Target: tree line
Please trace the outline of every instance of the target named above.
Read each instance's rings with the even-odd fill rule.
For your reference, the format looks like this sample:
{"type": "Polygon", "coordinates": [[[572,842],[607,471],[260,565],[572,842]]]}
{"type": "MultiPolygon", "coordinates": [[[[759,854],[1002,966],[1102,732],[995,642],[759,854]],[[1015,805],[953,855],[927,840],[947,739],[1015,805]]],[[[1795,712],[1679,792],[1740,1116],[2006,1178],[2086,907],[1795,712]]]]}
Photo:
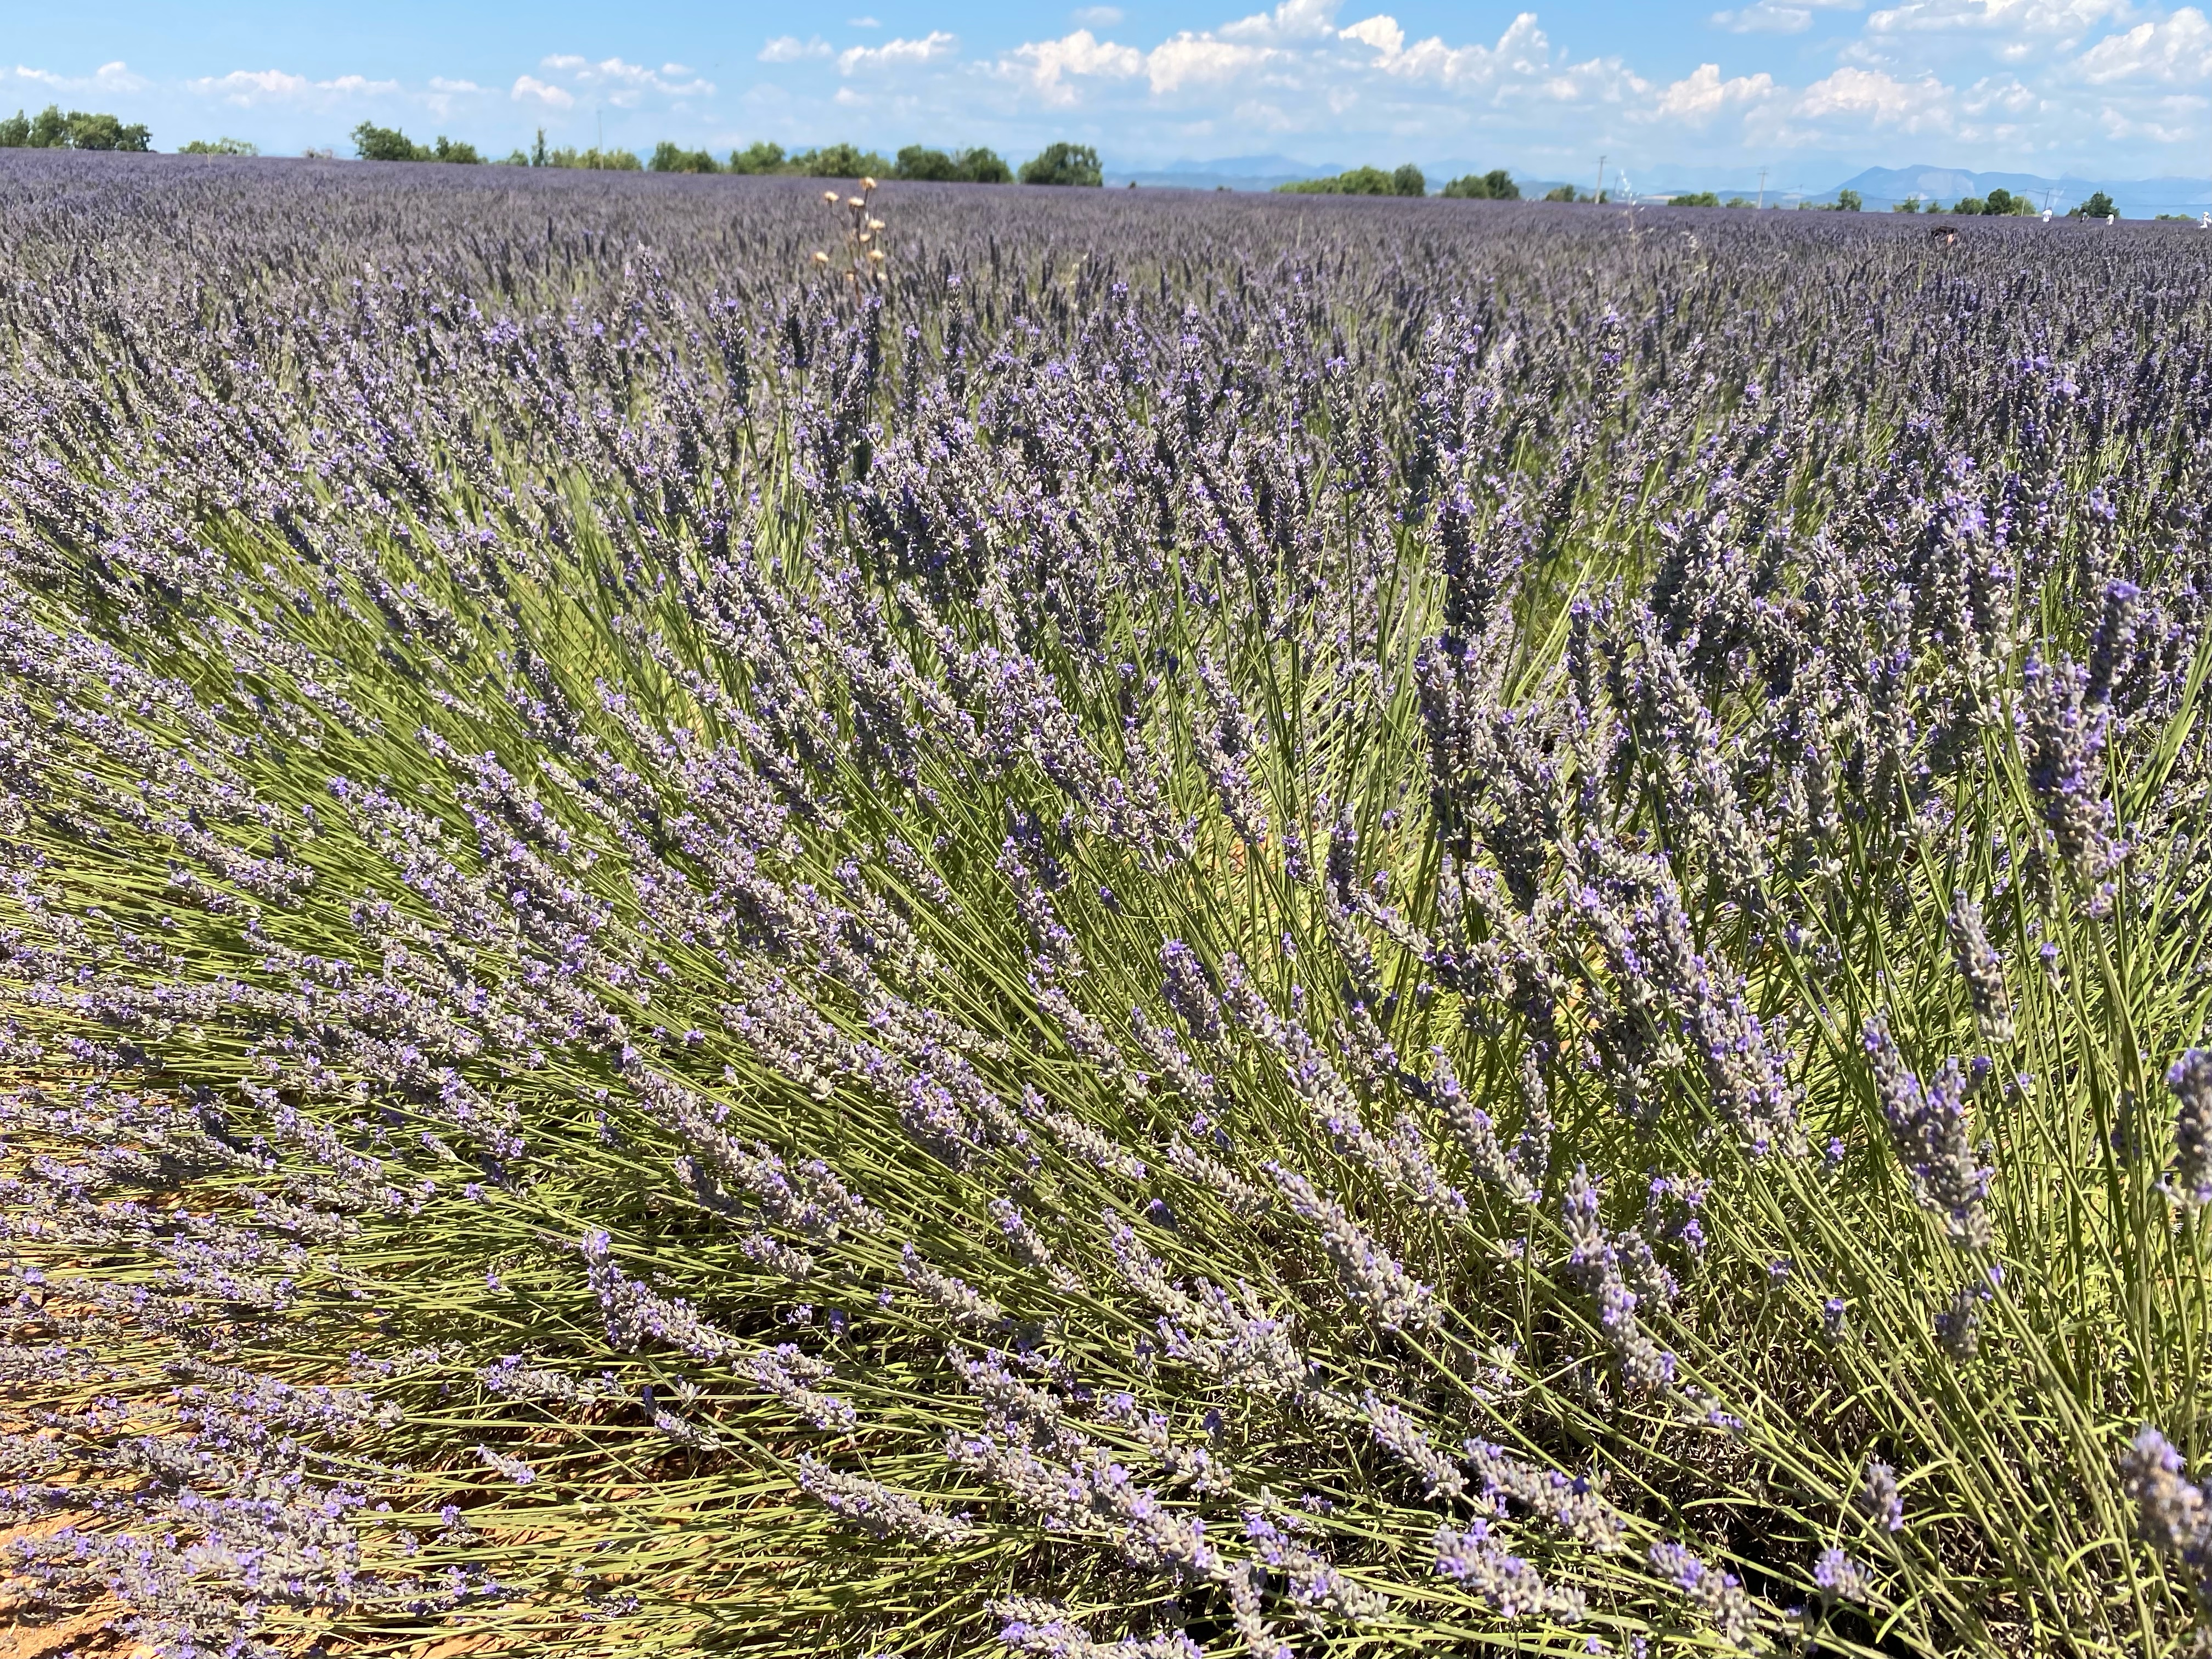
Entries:
{"type": "Polygon", "coordinates": [[[20,109],[13,117],[0,118],[0,149],[18,148],[143,152],[150,149],[150,130],[143,124],[125,124],[113,113],[70,111],[65,113],[56,105],[50,105],[33,118],[20,109]]]}
{"type": "MultiPolygon", "coordinates": [[[[1284,183],[1275,187],[1277,193],[1419,197],[1427,195],[1427,180],[1421,168],[1409,162],[1387,173],[1375,166],[1361,166],[1335,175],[1284,183]]],[[[1500,167],[1484,173],[1463,175],[1445,184],[1441,194],[1449,198],[1520,200],[1521,190],[1508,171],[1500,167]]]]}
{"type": "MultiPolygon", "coordinates": [[[[1103,171],[1095,147],[1055,142],[1016,169],[988,147],[948,150],[920,145],[907,145],[892,158],[844,142],[790,152],[767,140],[731,151],[725,161],[706,149],[686,149],[670,141],[662,141],[645,161],[627,149],[552,147],[541,127],[530,150],[516,149],[495,164],[569,169],[852,179],[878,177],[900,180],[1097,186],[1103,185],[1103,171]]],[[[428,144],[414,142],[401,131],[363,121],[351,134],[360,160],[483,163],[488,160],[471,145],[440,136],[428,144]]]]}

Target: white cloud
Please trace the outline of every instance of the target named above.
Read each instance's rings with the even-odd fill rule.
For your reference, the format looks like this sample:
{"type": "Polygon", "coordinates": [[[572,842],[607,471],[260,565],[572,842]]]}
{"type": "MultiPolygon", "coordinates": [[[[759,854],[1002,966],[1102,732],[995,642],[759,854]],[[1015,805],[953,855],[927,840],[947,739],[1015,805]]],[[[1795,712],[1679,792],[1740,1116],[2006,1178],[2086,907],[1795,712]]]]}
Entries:
{"type": "Polygon", "coordinates": [[[510,98],[518,102],[534,99],[548,108],[564,110],[573,107],[576,100],[573,94],[560,86],[542,82],[526,74],[518,77],[511,90],[510,98]]]}
{"type": "Polygon", "coordinates": [[[1725,111],[1768,101],[1778,90],[1772,76],[1765,73],[1723,80],[1716,64],[1704,64],[1690,75],[1666,87],[1653,111],[1657,117],[1679,120],[1693,126],[1704,126],[1725,111]]]}
{"type": "Polygon", "coordinates": [[[1339,31],[1339,39],[1359,41],[1386,55],[1395,55],[1402,49],[1405,32],[1394,17],[1380,14],[1363,20],[1339,31]]]}
{"type": "Polygon", "coordinates": [[[466,80],[456,80],[434,76],[428,82],[429,92],[422,100],[432,113],[441,118],[450,114],[458,102],[467,98],[485,94],[487,89],[466,80]]]}
{"type": "Polygon", "coordinates": [[[1799,118],[1815,121],[1838,115],[1857,118],[1875,129],[1892,128],[1910,133],[1948,130],[1951,124],[1948,89],[1931,74],[1907,82],[1881,71],[1845,66],[1806,88],[1796,100],[1792,112],[1799,118]]]}
{"type": "Polygon", "coordinates": [[[1739,9],[1716,11],[1708,21],[1717,27],[1736,33],[1797,33],[1810,27],[1814,12],[1822,10],[1858,11],[1863,0],[1756,0],[1739,9]]]}
{"type": "MultiPolygon", "coordinates": [[[[650,97],[656,100],[679,100],[710,97],[716,90],[714,84],[679,64],[668,64],[660,71],[615,57],[594,62],[575,54],[554,54],[542,58],[539,68],[569,82],[569,92],[586,91],[595,100],[623,110],[639,107],[650,97]]],[[[518,82],[515,96],[533,95],[523,92],[518,82]]],[[[548,103],[554,102],[541,92],[534,94],[548,103]]]]}
{"type": "Polygon", "coordinates": [[[792,63],[811,58],[826,58],[831,54],[831,47],[817,35],[802,42],[797,36],[785,35],[769,39],[757,55],[758,61],[773,64],[792,63]]]}
{"type": "Polygon", "coordinates": [[[1125,15],[1121,8],[1112,5],[1092,5],[1078,8],[1069,15],[1071,21],[1088,28],[1109,28],[1123,22],[1125,15]]]}
{"type": "Polygon", "coordinates": [[[11,72],[13,78],[33,83],[57,93],[75,94],[89,92],[132,94],[144,90],[153,83],[130,70],[125,64],[119,60],[100,65],[90,76],[71,76],[17,64],[11,72]]]}
{"type": "Polygon", "coordinates": [[[837,64],[840,73],[848,76],[860,71],[894,69],[924,64],[951,56],[957,48],[957,37],[944,31],[933,31],[921,39],[892,39],[879,47],[852,47],[838,56],[837,64]]]}
{"type": "Polygon", "coordinates": [[[2145,22],[2126,31],[2108,35],[2081,52],[2073,66],[2084,80],[2094,85],[2136,82],[2199,87],[2212,72],[2212,22],[2195,7],[2185,7],[2157,22],[2145,22]]]}
{"type": "Polygon", "coordinates": [[[1155,47],[1146,58],[1146,68],[1151,88],[1157,94],[1170,93],[1188,85],[1228,82],[1258,68],[1279,55],[1272,49],[1185,32],[1155,47]]]}
{"type": "Polygon", "coordinates": [[[1866,27],[1874,34],[1962,32],[1999,32],[2015,34],[2047,35],[2071,33],[2128,11],[2130,0],[1908,0],[1905,3],[1873,13],[1866,27]]]}
{"type": "Polygon", "coordinates": [[[1340,0],[1282,0],[1273,12],[1257,14],[1223,25],[1217,33],[1222,39],[1274,46],[1328,37],[1335,33],[1334,19],[1340,0]]]}
{"type": "Polygon", "coordinates": [[[234,70],[218,77],[203,77],[185,82],[187,91],[240,107],[283,106],[322,109],[396,94],[402,89],[398,81],[374,81],[355,74],[319,81],[274,69],[257,71],[234,70]]]}
{"type": "Polygon", "coordinates": [[[879,20],[870,15],[847,19],[847,27],[854,28],[871,30],[880,28],[882,25],[879,20]]]}
{"type": "Polygon", "coordinates": [[[1079,29],[1056,40],[1028,43],[1001,57],[996,67],[1000,74],[1024,79],[1048,103],[1065,106],[1077,101],[1077,88],[1063,77],[1070,76],[1125,78],[1139,74],[1145,66],[1144,54],[1131,47],[1095,39],[1088,29],[1079,29]]]}

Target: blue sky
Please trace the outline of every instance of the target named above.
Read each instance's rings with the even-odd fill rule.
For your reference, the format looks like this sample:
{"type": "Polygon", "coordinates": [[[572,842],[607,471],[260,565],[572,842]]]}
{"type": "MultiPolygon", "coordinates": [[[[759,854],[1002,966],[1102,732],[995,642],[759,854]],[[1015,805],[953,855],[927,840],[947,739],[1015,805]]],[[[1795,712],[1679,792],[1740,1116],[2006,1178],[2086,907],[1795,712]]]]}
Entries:
{"type": "Polygon", "coordinates": [[[1596,0],[1518,7],[1428,0],[1291,0],[1260,11],[1248,0],[1121,0],[1118,4],[1017,5],[1000,0],[826,0],[810,5],[390,0],[343,9],[282,0],[182,6],[140,0],[90,0],[71,6],[11,5],[0,30],[0,106],[107,108],[153,126],[156,148],[229,134],[278,153],[334,145],[362,118],[464,138],[501,154],[544,126],[552,142],[649,147],[662,137],[720,149],[766,137],[791,147],[843,138],[890,150],[904,143],[988,143],[1017,161],[1056,137],[1097,143],[1111,168],[1268,153],[1319,162],[1476,161],[1540,178],[1592,175],[1597,154],[1653,174],[1680,168],[1821,189],[1863,165],[1932,164],[2113,178],[2212,172],[2212,26],[2201,9],[2112,0],[1736,0],[1723,5],[1596,0]]]}

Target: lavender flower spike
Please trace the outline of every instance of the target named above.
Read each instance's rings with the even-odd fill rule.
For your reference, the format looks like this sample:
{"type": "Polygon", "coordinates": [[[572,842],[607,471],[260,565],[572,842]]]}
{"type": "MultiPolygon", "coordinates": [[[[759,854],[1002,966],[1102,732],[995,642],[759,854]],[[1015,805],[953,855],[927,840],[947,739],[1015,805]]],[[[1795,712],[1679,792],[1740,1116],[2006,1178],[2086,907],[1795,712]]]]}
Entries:
{"type": "Polygon", "coordinates": [[[2165,1079],[2178,1104],[2176,1121],[2177,1162],[2170,1186],[2185,1203],[2197,1207],[2212,1201],[2212,1051],[2191,1048],[2172,1064],[2165,1079]]]}

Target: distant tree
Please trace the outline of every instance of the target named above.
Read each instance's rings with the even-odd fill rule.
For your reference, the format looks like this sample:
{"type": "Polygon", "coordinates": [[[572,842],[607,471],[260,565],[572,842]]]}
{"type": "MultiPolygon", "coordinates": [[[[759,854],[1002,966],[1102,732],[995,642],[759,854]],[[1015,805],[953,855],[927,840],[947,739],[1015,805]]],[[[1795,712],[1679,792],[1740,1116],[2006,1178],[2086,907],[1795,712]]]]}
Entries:
{"type": "Polygon", "coordinates": [[[842,142],[810,151],[801,151],[791,156],[787,170],[806,176],[830,179],[854,179],[890,176],[894,173],[891,162],[875,152],[860,150],[850,143],[842,142]]]}
{"type": "Polygon", "coordinates": [[[1986,210],[1986,204],[1983,198],[1966,195],[1960,198],[1951,210],[1958,216],[1976,216],[1983,215],[1986,210]]]}
{"type": "Polygon", "coordinates": [[[1855,190],[1845,188],[1838,191],[1834,210],[1856,213],[1863,210],[1863,204],[1861,193],[1855,190]]]}
{"type": "Polygon", "coordinates": [[[549,165],[549,155],[544,130],[542,126],[537,130],[534,142],[528,157],[529,165],[541,167],[549,165]]]}
{"type": "Polygon", "coordinates": [[[1916,214],[1921,210],[1921,198],[1916,195],[1893,204],[1893,213],[1916,214]]]}
{"type": "Polygon", "coordinates": [[[88,113],[71,111],[65,118],[69,148],[87,150],[145,152],[150,149],[149,128],[142,124],[125,124],[112,113],[88,113]]]}
{"type": "Polygon", "coordinates": [[[714,173],[721,171],[711,154],[703,149],[685,150],[671,141],[665,140],[657,144],[648,165],[651,171],[667,173],[714,173]]]}
{"type": "Polygon", "coordinates": [[[770,174],[786,170],[786,155],[780,144],[760,140],[742,151],[732,150],[726,170],[738,174],[770,174]]]}
{"type": "Polygon", "coordinates": [[[15,117],[0,120],[0,148],[76,149],[88,150],[146,152],[150,149],[150,130],[142,124],[125,124],[112,113],[72,111],[65,113],[52,104],[35,117],[27,117],[20,110],[15,117]]]}
{"type": "Polygon", "coordinates": [[[1507,170],[1499,167],[1480,174],[1467,174],[1447,183],[1441,193],[1447,198],[1461,199],[1519,200],[1521,193],[1519,187],[1507,170]]]}
{"type": "Polygon", "coordinates": [[[449,140],[441,134],[435,139],[428,159],[441,162],[465,164],[482,164],[483,159],[471,143],[449,140]]]}
{"type": "Polygon", "coordinates": [[[2112,198],[2101,189],[2069,211],[2070,216],[2080,218],[2107,218],[2116,216],[2117,210],[2112,198]]]}
{"type": "Polygon", "coordinates": [[[556,149],[549,153],[546,165],[556,168],[580,170],[633,172],[641,170],[641,162],[634,153],[620,149],[601,149],[595,148],[583,150],[568,148],[556,149]]]}
{"type": "Polygon", "coordinates": [[[260,153],[257,145],[249,141],[224,137],[212,141],[193,140],[180,147],[178,154],[232,156],[258,156],[260,153]]]}
{"type": "Polygon", "coordinates": [[[1671,205],[1698,207],[1717,207],[1721,205],[1717,193],[1711,191],[1701,191],[1674,196],[1671,199],[1671,205]]]}
{"type": "Polygon", "coordinates": [[[1982,212],[1986,216],[2005,216],[2014,212],[2014,199],[2010,192],[2003,187],[1991,189],[1985,201],[1982,212]]]}
{"type": "Polygon", "coordinates": [[[427,161],[431,158],[428,148],[414,144],[399,129],[380,127],[364,119],[351,133],[358,160],[380,161],[427,161]]]}
{"type": "Polygon", "coordinates": [[[968,149],[951,153],[921,145],[909,145],[898,151],[892,175],[903,180],[996,184],[1012,182],[1014,175],[1005,161],[988,148],[968,149]]]}
{"type": "Polygon", "coordinates": [[[1723,204],[1727,209],[1752,209],[1757,205],[1752,199],[1736,195],[1729,198],[1723,204]]]}
{"type": "Polygon", "coordinates": [[[1550,203],[1573,203],[1583,198],[1578,196],[1576,187],[1571,185],[1559,185],[1548,191],[1542,199],[1550,203]]]}
{"type": "Polygon", "coordinates": [[[1404,197],[1425,197],[1426,193],[1425,176],[1418,167],[1409,162],[1397,167],[1392,173],[1392,193],[1404,197]]]}
{"type": "Polygon", "coordinates": [[[1061,142],[1053,143],[1018,169],[1019,182],[1029,185],[1094,186],[1103,185],[1103,170],[1095,148],[1061,142]]]}
{"type": "Polygon", "coordinates": [[[958,167],[953,157],[943,150],[919,145],[908,145],[897,152],[893,175],[902,181],[948,182],[958,179],[958,167]]]}
{"type": "Polygon", "coordinates": [[[1391,195],[1399,193],[1395,176],[1372,166],[1361,166],[1334,176],[1290,182],[1276,187],[1278,193],[1360,195],[1391,195]]]}
{"type": "Polygon", "coordinates": [[[1008,184],[1015,181],[1015,175],[1009,165],[993,150],[985,146],[960,150],[954,157],[957,178],[963,182],[983,184],[1008,184]]]}

